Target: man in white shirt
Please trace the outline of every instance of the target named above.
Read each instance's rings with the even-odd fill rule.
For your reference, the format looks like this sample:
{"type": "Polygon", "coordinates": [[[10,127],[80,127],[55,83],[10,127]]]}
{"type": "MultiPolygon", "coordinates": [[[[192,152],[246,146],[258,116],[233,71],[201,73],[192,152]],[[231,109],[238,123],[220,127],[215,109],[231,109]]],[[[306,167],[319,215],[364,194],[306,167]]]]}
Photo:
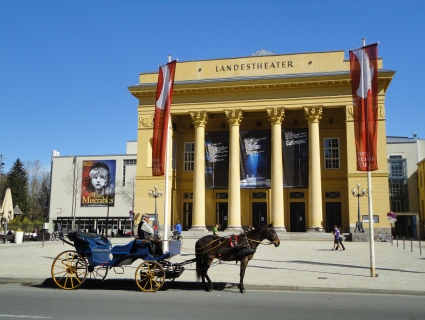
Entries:
{"type": "Polygon", "coordinates": [[[162,241],[159,239],[154,238],[154,232],[153,228],[149,225],[149,217],[147,214],[143,214],[140,222],[138,226],[138,239],[149,240],[152,244],[156,245],[156,249],[155,252],[158,256],[158,254],[162,254],[163,251],[162,246],[162,241]]]}

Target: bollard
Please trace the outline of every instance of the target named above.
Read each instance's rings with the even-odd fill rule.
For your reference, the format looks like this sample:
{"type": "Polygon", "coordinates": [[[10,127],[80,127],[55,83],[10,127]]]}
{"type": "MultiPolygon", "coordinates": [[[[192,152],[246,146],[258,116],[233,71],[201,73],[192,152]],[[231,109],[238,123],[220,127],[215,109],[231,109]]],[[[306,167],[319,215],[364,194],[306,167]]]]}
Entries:
{"type": "Polygon", "coordinates": [[[421,245],[421,241],[419,237],[419,247],[420,255],[422,255],[421,245]]]}
{"type": "Polygon", "coordinates": [[[397,237],[397,249],[399,245],[398,244],[398,234],[397,237]]]}
{"type": "Polygon", "coordinates": [[[405,236],[403,236],[403,248],[405,251],[405,236]]]}

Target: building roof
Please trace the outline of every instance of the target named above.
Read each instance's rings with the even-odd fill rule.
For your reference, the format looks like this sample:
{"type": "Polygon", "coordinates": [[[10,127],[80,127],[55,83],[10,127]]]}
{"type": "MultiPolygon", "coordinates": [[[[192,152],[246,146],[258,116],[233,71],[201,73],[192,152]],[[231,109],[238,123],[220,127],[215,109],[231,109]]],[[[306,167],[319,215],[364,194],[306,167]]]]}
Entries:
{"type": "Polygon", "coordinates": [[[260,49],[260,50],[250,55],[253,56],[258,56],[271,55],[275,55],[275,53],[269,51],[264,49],[260,49]]]}
{"type": "Polygon", "coordinates": [[[415,133],[413,136],[413,138],[397,136],[387,136],[386,139],[386,143],[389,144],[409,143],[416,143],[418,139],[415,133]]]}

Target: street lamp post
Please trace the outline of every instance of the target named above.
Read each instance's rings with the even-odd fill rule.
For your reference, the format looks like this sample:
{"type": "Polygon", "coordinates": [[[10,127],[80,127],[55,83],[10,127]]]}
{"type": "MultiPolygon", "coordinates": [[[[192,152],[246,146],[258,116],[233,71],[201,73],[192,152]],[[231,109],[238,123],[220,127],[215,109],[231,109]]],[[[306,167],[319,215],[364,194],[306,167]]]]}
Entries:
{"type": "Polygon", "coordinates": [[[367,196],[367,192],[366,189],[363,188],[360,193],[360,183],[358,183],[356,184],[357,188],[357,191],[354,187],[351,191],[352,195],[358,199],[358,220],[356,224],[356,228],[355,228],[354,232],[364,232],[363,226],[361,221],[360,218],[360,197],[362,197],[367,196]]]}
{"type": "Polygon", "coordinates": [[[73,216],[72,225],[72,230],[75,231],[75,225],[76,221],[75,217],[76,201],[76,184],[75,179],[76,171],[75,173],[76,167],[76,158],[74,155],[73,162],[73,175],[72,194],[72,218],[73,216]]]}
{"type": "Polygon", "coordinates": [[[155,216],[155,220],[159,226],[157,210],[157,198],[158,198],[162,197],[163,193],[163,191],[156,190],[158,189],[158,186],[155,185],[154,188],[154,190],[150,190],[148,193],[149,197],[154,198],[155,200],[155,210],[154,212],[155,216]]]}

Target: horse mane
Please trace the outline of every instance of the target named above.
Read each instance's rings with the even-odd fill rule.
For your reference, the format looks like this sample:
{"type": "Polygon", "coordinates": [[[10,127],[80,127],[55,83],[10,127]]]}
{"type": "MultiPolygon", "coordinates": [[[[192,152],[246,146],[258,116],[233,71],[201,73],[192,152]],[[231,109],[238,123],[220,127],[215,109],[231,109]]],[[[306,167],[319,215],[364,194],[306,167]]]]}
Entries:
{"type": "Polygon", "coordinates": [[[259,227],[249,231],[245,232],[246,237],[247,236],[251,236],[255,234],[259,233],[259,231],[264,231],[261,229],[265,229],[265,227],[268,231],[269,228],[273,228],[273,223],[268,224],[270,225],[263,225],[259,227]]]}

